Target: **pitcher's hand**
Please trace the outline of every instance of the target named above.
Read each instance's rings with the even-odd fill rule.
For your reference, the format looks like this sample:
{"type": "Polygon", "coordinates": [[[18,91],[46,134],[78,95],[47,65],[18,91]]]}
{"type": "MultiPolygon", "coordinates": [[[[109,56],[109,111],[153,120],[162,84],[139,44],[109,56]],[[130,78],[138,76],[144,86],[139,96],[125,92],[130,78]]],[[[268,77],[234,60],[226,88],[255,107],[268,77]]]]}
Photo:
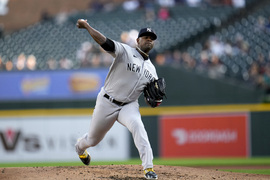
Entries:
{"type": "Polygon", "coordinates": [[[87,20],[83,19],[79,19],[77,22],[77,24],[76,24],[78,28],[85,28],[90,25],[88,24],[87,20]]]}

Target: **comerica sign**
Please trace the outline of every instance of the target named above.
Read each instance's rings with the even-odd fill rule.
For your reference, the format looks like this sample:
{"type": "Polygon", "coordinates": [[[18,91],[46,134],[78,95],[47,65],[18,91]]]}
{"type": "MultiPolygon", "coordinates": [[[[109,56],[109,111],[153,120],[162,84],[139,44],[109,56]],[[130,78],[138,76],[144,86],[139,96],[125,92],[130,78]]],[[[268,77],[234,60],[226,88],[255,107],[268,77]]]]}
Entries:
{"type": "Polygon", "coordinates": [[[248,113],[222,113],[218,114],[214,113],[212,114],[190,115],[166,116],[161,117],[160,122],[161,145],[160,150],[162,157],[218,157],[216,156],[225,157],[245,157],[249,156],[249,129],[248,113]]]}

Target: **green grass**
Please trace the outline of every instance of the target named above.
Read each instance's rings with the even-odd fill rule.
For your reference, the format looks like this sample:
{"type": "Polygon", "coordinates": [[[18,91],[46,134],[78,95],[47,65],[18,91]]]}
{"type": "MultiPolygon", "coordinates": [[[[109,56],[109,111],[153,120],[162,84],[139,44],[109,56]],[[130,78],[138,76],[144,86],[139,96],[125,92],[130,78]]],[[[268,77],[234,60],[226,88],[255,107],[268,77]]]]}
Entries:
{"type": "Polygon", "coordinates": [[[270,175],[270,169],[234,169],[230,170],[226,169],[218,169],[221,171],[235,172],[242,173],[255,174],[259,174],[270,175]]]}
{"type": "MultiPolygon", "coordinates": [[[[174,159],[170,159],[154,158],[154,165],[181,166],[187,166],[191,167],[202,166],[223,166],[225,169],[218,169],[221,171],[237,172],[241,173],[258,174],[270,175],[270,169],[226,169],[226,166],[239,166],[243,166],[270,165],[270,157],[264,157],[260,158],[188,158],[174,159]]],[[[75,162],[40,162],[18,163],[0,163],[0,167],[33,167],[56,166],[84,166],[79,160],[75,162]]],[[[141,163],[140,159],[132,159],[125,161],[94,161],[90,164],[94,166],[97,165],[126,165],[124,164],[133,165],[140,165],[141,163]]]]}
{"type": "MultiPolygon", "coordinates": [[[[270,157],[264,157],[262,158],[191,158],[171,159],[155,158],[154,160],[154,164],[157,165],[180,166],[192,166],[190,167],[199,166],[244,166],[265,165],[270,165],[270,157]]],[[[48,166],[81,166],[82,164],[79,160],[75,162],[40,162],[18,163],[0,163],[0,167],[27,167],[48,166]]],[[[91,165],[116,165],[123,164],[136,165],[140,165],[141,163],[140,159],[129,159],[131,160],[123,161],[93,161],[92,160],[91,165]]]]}
{"type": "Polygon", "coordinates": [[[270,157],[264,157],[260,158],[194,158],[174,159],[160,159],[154,160],[154,164],[166,165],[175,166],[245,166],[264,165],[270,165],[270,157]]]}

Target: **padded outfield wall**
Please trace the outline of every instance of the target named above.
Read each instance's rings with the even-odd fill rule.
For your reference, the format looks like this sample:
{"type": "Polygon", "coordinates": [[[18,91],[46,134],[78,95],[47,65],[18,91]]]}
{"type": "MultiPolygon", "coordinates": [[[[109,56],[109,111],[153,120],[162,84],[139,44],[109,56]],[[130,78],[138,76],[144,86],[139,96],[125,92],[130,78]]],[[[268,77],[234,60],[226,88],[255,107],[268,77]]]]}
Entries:
{"type": "MultiPolygon", "coordinates": [[[[171,158],[178,157],[245,157],[270,156],[270,135],[269,131],[270,119],[270,105],[254,104],[247,104],[245,105],[226,105],[204,106],[195,106],[185,107],[181,106],[161,107],[158,109],[154,109],[146,107],[141,108],[142,117],[150,140],[155,157],[171,158]]],[[[59,161],[78,161],[77,156],[74,149],[74,145],[77,138],[83,135],[88,129],[91,119],[92,108],[82,108],[78,109],[42,109],[20,110],[0,110],[0,162],[16,162],[59,161]]],[[[133,140],[128,130],[117,122],[98,146],[89,149],[94,161],[111,160],[124,160],[134,157],[139,157],[138,152],[134,145],[133,140]]]]}

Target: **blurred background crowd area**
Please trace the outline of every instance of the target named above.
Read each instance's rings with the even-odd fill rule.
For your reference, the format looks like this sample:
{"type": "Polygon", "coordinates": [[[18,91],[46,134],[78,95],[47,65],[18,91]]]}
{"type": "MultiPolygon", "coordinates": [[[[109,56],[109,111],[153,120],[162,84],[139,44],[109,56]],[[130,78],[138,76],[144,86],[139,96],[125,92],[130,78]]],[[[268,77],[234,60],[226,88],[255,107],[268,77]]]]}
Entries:
{"type": "Polygon", "coordinates": [[[225,78],[243,82],[253,86],[262,87],[269,91],[270,87],[270,2],[266,0],[125,0],[111,1],[107,0],[77,1],[65,1],[59,0],[55,1],[15,0],[0,0],[0,71],[62,70],[88,68],[110,67],[113,58],[105,52],[92,40],[87,32],[76,28],[76,21],[80,18],[88,19],[89,23],[109,38],[123,42],[132,46],[136,46],[136,40],[139,29],[143,27],[152,27],[156,32],[158,36],[155,47],[150,56],[155,65],[183,69],[204,75],[210,78],[221,79],[225,78]]]}

